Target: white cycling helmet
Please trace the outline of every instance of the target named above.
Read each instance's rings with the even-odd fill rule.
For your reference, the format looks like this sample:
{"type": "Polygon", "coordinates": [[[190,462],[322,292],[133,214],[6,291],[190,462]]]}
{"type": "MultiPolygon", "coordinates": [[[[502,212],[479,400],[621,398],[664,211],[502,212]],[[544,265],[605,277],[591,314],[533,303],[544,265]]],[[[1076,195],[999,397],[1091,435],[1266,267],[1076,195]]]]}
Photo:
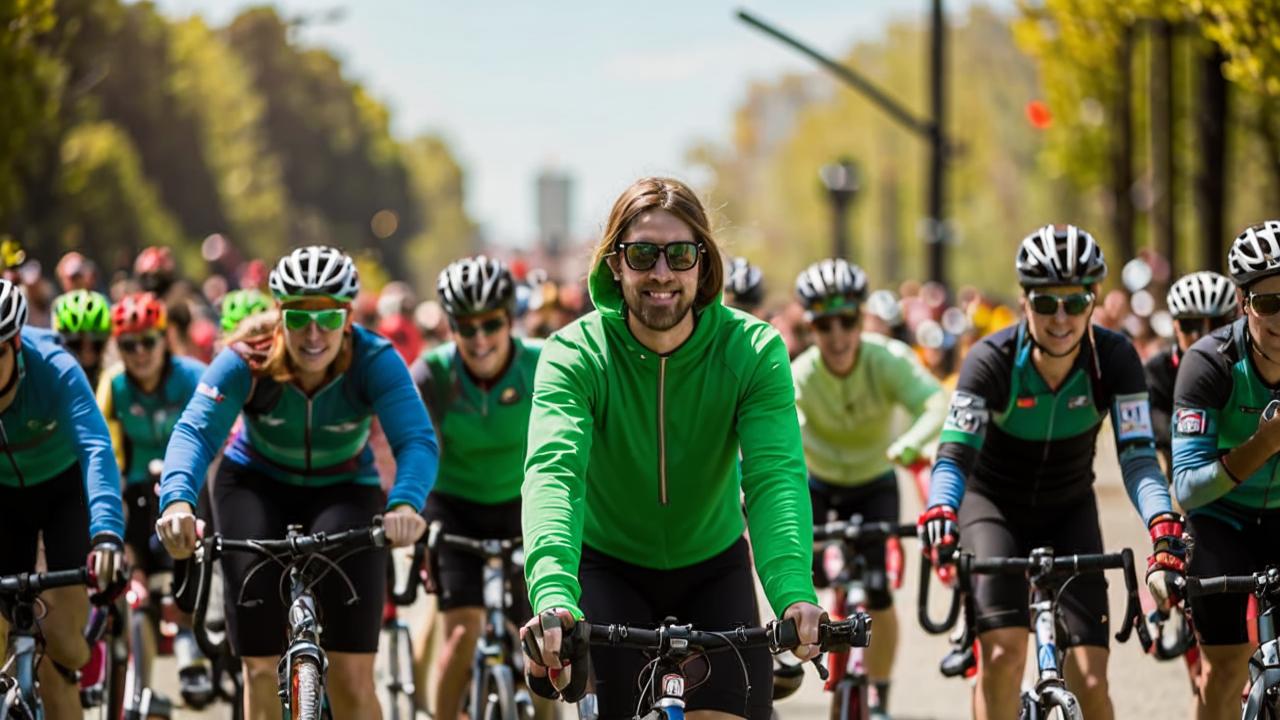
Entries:
{"type": "Polygon", "coordinates": [[[867,296],[868,284],[865,272],[859,267],[840,258],[828,258],[812,264],[798,275],[796,282],[796,293],[807,315],[818,315],[846,306],[857,306],[864,302],[867,296]]]}
{"type": "Polygon", "coordinates": [[[1270,220],[1246,228],[1234,241],[1228,253],[1228,268],[1231,279],[1238,286],[1243,287],[1259,279],[1280,273],[1280,220],[1270,220]]]}
{"type": "Polygon", "coordinates": [[[337,248],[325,246],[309,246],[296,249],[280,259],[269,275],[269,286],[272,293],[279,301],[311,296],[327,297],[346,303],[353,302],[361,289],[357,269],[352,258],[337,248]]]}
{"type": "Polygon", "coordinates": [[[726,293],[732,296],[732,301],[737,304],[752,307],[759,306],[764,300],[764,292],[763,273],[759,267],[752,264],[744,257],[734,257],[729,263],[725,276],[724,289],[726,293]]]}
{"type": "Polygon", "coordinates": [[[28,310],[27,300],[19,287],[7,280],[0,279],[0,342],[6,342],[18,334],[27,320],[28,310]]]}
{"type": "Polygon", "coordinates": [[[1226,317],[1234,314],[1237,305],[1236,301],[1235,288],[1230,279],[1216,272],[1202,271],[1189,274],[1180,278],[1171,286],[1167,296],[1167,306],[1172,317],[1176,319],[1185,317],[1212,318],[1226,317]]]}
{"type": "Polygon", "coordinates": [[[441,305],[447,314],[453,317],[477,314],[499,309],[514,310],[515,298],[515,282],[507,266],[501,259],[479,255],[458,260],[447,266],[439,275],[437,289],[441,305]]]}
{"type": "Polygon", "coordinates": [[[1107,266],[1100,247],[1089,233],[1073,225],[1050,225],[1042,227],[1024,238],[1017,253],[1015,265],[1020,285],[1024,288],[1063,285],[1092,285],[1104,279],[1107,273],[1107,266]]]}

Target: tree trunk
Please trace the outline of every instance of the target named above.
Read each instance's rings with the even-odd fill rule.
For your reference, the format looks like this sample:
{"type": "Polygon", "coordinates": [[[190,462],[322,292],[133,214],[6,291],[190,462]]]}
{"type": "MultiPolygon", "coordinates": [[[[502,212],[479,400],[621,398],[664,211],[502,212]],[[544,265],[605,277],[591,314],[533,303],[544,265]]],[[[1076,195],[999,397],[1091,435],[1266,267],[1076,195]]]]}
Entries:
{"type": "Polygon", "coordinates": [[[1169,22],[1161,20],[1151,22],[1151,42],[1149,71],[1150,143],[1153,201],[1151,210],[1152,248],[1169,262],[1172,276],[1177,277],[1176,265],[1174,196],[1173,115],[1172,48],[1173,29],[1169,22]]]}
{"type": "Polygon", "coordinates": [[[1134,232],[1134,208],[1132,199],[1133,179],[1132,157],[1133,153],[1132,98],[1132,64],[1134,32],[1132,26],[1126,26],[1123,31],[1116,58],[1119,82],[1114,103],[1114,132],[1112,150],[1113,235],[1120,254],[1125,259],[1135,257],[1137,248],[1134,232]]]}
{"type": "Polygon", "coordinates": [[[1219,270],[1224,266],[1226,257],[1225,194],[1227,175],[1227,132],[1230,110],[1230,86],[1221,70],[1227,57],[1216,44],[1209,43],[1199,57],[1200,82],[1196,116],[1198,144],[1201,161],[1196,183],[1196,205],[1202,242],[1197,263],[1198,268],[1219,270]]]}

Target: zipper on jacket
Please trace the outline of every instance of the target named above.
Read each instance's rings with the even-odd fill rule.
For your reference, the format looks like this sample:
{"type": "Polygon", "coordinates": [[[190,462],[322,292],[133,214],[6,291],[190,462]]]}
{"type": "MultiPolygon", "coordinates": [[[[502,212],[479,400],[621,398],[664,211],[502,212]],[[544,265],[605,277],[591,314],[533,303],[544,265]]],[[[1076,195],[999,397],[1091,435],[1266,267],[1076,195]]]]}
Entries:
{"type": "Polygon", "coordinates": [[[3,442],[5,447],[5,452],[14,471],[17,476],[20,487],[25,488],[25,479],[20,469],[12,452],[5,428],[3,422],[0,422],[0,438],[3,442]]]}
{"type": "Polygon", "coordinates": [[[305,458],[305,467],[309,474],[312,466],[312,449],[311,445],[312,425],[312,415],[313,401],[312,397],[306,396],[306,413],[304,438],[305,458]]]}
{"type": "Polygon", "coordinates": [[[667,483],[666,464],[665,417],[665,366],[667,361],[667,357],[659,357],[659,373],[657,414],[658,428],[658,454],[660,489],[660,504],[664,506],[669,504],[667,483]]]}

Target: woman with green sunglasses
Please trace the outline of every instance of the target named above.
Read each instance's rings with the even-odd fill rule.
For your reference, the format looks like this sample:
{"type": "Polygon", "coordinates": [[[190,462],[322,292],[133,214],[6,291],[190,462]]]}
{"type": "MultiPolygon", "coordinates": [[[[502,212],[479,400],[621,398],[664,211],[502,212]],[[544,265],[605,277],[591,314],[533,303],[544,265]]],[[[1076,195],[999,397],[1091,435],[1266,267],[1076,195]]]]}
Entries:
{"type": "MultiPolygon", "coordinates": [[[[1182,521],[1173,514],[1167,484],[1157,461],[1148,394],[1140,358],[1126,337],[1090,323],[1097,285],[1107,274],[1102,251],[1089,233],[1072,225],[1046,225],[1024,238],[1015,260],[1025,321],[982,339],[966,356],[940,440],[926,510],[918,521],[922,541],[935,562],[947,561],[960,536],[979,558],[1017,556],[1034,547],[1051,546],[1057,555],[1101,552],[1103,547],[1093,486],[1097,435],[1109,414],[1120,468],[1128,496],[1148,529],[1154,548],[1148,560],[1147,586],[1164,612],[1176,598],[1171,591],[1183,573],[1182,521]]],[[[990,576],[979,580],[974,592],[981,654],[975,716],[982,719],[1015,717],[1027,654],[1028,614],[1025,578],[990,576]]],[[[1061,592],[1066,632],[1058,636],[1069,655],[1067,684],[1078,695],[1085,718],[1113,718],[1107,679],[1109,609],[1106,583],[1100,574],[1076,578],[1061,592]]]]}
{"type": "MultiPolygon", "coordinates": [[[[157,530],[168,551],[176,558],[188,557],[194,549],[197,523],[191,512],[209,466],[241,412],[245,421],[225,451],[211,492],[215,523],[223,536],[234,539],[283,538],[289,524],[301,524],[306,533],[364,527],[378,514],[392,546],[412,545],[426,529],[420,513],[436,475],[438,449],[433,428],[403,360],[388,341],[351,321],[351,305],[360,289],[353,259],[334,248],[314,246],[299,248],[280,260],[270,276],[270,287],[280,311],[280,321],[270,334],[250,336],[255,327],[233,335],[205,374],[174,431],[166,452],[157,530]],[[397,460],[395,482],[385,497],[368,443],[375,414],[397,460]]],[[[353,585],[349,586],[333,572],[314,588],[326,621],[322,641],[329,659],[327,691],[335,718],[378,718],[373,671],[385,589],[386,553],[361,553],[337,562],[353,585]],[[353,586],[359,602],[347,605],[353,586]]],[[[221,560],[226,583],[257,604],[227,603],[228,637],[243,663],[247,717],[268,717],[279,712],[276,667],[284,647],[286,612],[279,595],[280,572],[272,567],[250,572],[254,557],[232,555],[221,560]]]]}

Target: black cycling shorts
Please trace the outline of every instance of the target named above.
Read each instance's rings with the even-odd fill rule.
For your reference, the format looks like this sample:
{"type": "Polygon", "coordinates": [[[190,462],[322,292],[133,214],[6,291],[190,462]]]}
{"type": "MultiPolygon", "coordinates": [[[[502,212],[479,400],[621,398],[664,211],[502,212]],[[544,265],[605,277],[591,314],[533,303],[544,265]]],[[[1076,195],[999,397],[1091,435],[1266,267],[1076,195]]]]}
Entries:
{"type": "MultiPolygon", "coordinates": [[[[1045,508],[1001,505],[981,493],[970,490],[963,499],[959,513],[961,543],[979,558],[1002,557],[1027,557],[1034,548],[1051,546],[1057,555],[1103,553],[1096,499],[1093,493],[1068,506],[1045,508]]],[[[1068,583],[1057,598],[1065,621],[1065,635],[1057,638],[1060,647],[1087,646],[1109,647],[1109,609],[1106,577],[1099,572],[1077,576],[1068,583]]],[[[979,633],[1007,627],[1030,627],[1027,580],[1019,575],[983,575],[975,578],[976,627],[979,633]]]]}
{"type": "MultiPolygon", "coordinates": [[[[892,471],[861,486],[849,487],[832,485],[811,474],[809,482],[814,525],[837,520],[847,520],[856,513],[866,522],[899,522],[900,500],[896,474],[892,471]]],[[[867,607],[873,611],[892,607],[893,597],[887,576],[885,542],[861,545],[859,549],[864,555],[866,570],[863,579],[867,594],[867,607]]],[[[813,567],[814,586],[818,588],[828,587],[829,583],[820,554],[815,552],[813,567]]]]}
{"type": "MultiPolygon", "coordinates": [[[[513,538],[522,536],[520,499],[491,505],[474,502],[438,492],[432,492],[428,497],[424,513],[428,523],[440,521],[443,533],[460,535],[476,539],[513,538]]],[[[483,561],[479,556],[460,550],[446,547],[440,549],[436,559],[438,574],[434,579],[437,588],[439,609],[444,610],[467,607],[483,608],[483,561]]],[[[516,567],[510,577],[512,597],[514,604],[509,618],[520,626],[532,616],[522,569],[516,567]]]]}
{"type": "MultiPolygon", "coordinates": [[[[213,512],[218,531],[230,539],[283,539],[289,524],[300,524],[305,532],[335,532],[368,525],[384,511],[384,495],[379,487],[343,483],[325,487],[302,487],[281,482],[223,458],[212,489],[213,512]]],[[[288,596],[278,564],[265,566],[246,581],[248,570],[262,559],[252,554],[227,552],[222,558],[228,635],[235,654],[244,657],[278,656],[286,649],[288,596]]],[[[354,553],[338,564],[353,585],[359,600],[349,605],[350,587],[332,570],[314,588],[323,627],[321,645],[330,652],[375,653],[386,595],[386,551],[370,549],[354,553]]]]}
{"type": "Polygon", "coordinates": [[[46,566],[49,571],[65,570],[84,567],[90,549],[89,516],[83,485],[83,477],[78,462],[64,472],[43,482],[25,487],[0,486],[0,506],[5,516],[0,525],[0,576],[35,571],[37,562],[38,535],[43,537],[46,566]]]}
{"type": "Polygon", "coordinates": [[[160,543],[154,527],[157,517],[158,500],[153,483],[150,480],[127,485],[123,492],[126,521],[124,542],[132,549],[135,568],[142,570],[145,575],[173,569],[173,561],[160,543]]]}
{"type": "MultiPolygon", "coordinates": [[[[1247,575],[1280,563],[1280,512],[1261,513],[1235,517],[1236,513],[1229,513],[1237,522],[1200,513],[1193,514],[1187,523],[1194,542],[1188,570],[1188,576],[1203,578],[1224,575],[1247,575]]],[[[1235,645],[1248,643],[1246,609],[1249,595],[1240,594],[1218,594],[1191,597],[1190,607],[1199,642],[1204,645],[1235,645]]]]}
{"type": "MultiPolygon", "coordinates": [[[[591,623],[622,623],[656,628],[667,616],[702,630],[727,630],[739,626],[759,626],[759,619],[748,543],[742,537],[725,551],[696,565],[670,570],[651,569],[633,565],[583,546],[579,572],[582,611],[591,623]]],[[[751,689],[748,697],[742,665],[732,651],[710,653],[710,676],[704,659],[687,664],[687,710],[717,710],[755,720],[769,720],[772,712],[772,659],[766,648],[741,651],[751,689]],[[707,683],[693,688],[705,676],[707,683]]],[[[594,646],[590,654],[601,720],[619,720],[633,717],[640,697],[637,681],[648,660],[641,651],[594,646]]]]}

